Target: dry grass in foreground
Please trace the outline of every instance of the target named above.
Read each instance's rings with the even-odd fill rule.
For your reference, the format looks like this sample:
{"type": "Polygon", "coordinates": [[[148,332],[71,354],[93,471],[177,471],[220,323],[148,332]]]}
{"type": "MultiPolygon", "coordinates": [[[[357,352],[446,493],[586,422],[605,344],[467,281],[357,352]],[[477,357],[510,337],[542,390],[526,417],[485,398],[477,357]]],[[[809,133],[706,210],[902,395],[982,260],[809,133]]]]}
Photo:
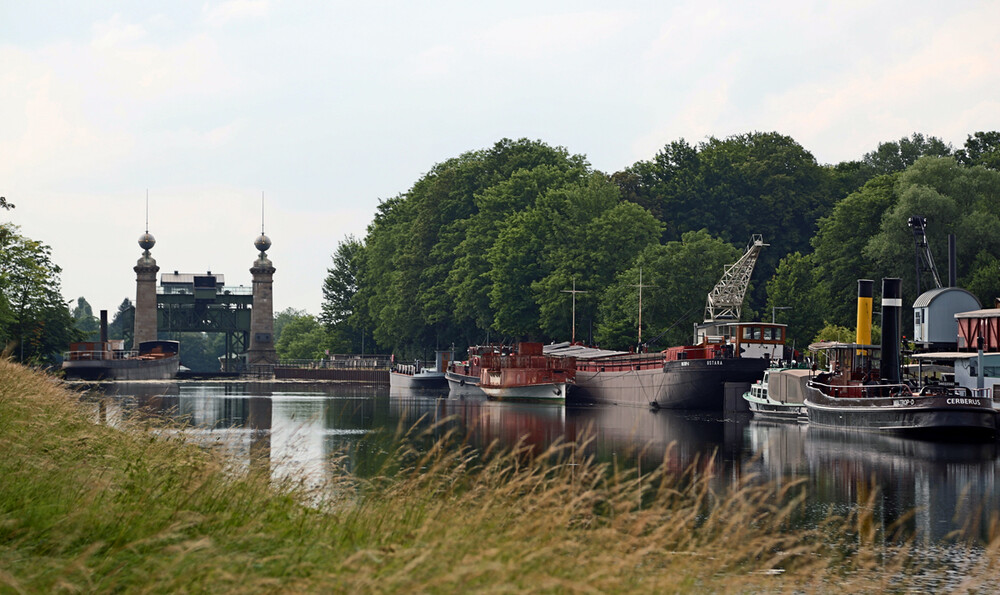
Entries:
{"type": "Polygon", "coordinates": [[[645,472],[641,478],[572,456],[580,445],[560,445],[537,457],[524,449],[478,456],[443,439],[424,452],[401,448],[392,461],[393,472],[365,481],[346,474],[327,488],[320,506],[303,504],[318,499],[295,485],[276,485],[261,472],[229,473],[215,456],[181,440],[158,437],[147,428],[112,429],[90,423],[72,395],[46,376],[0,360],[0,592],[443,592],[820,592],[889,593],[941,586],[968,592],[991,589],[998,541],[994,540],[970,576],[945,583],[945,572],[911,556],[907,547],[886,546],[867,517],[831,518],[815,529],[795,529],[791,521],[804,503],[800,484],[781,489],[748,484],[726,493],[714,493],[702,475],[691,471],[680,476],[645,472]]]}

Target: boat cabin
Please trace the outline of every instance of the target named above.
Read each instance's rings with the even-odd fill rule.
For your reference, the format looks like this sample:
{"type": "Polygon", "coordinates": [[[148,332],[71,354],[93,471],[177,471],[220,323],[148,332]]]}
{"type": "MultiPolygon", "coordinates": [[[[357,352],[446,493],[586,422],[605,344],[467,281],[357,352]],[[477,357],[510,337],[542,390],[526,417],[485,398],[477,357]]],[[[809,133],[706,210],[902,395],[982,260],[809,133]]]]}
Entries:
{"type": "Polygon", "coordinates": [[[815,353],[814,365],[819,373],[815,381],[826,387],[824,390],[834,397],[853,397],[872,396],[868,387],[881,386],[880,364],[881,346],[827,341],[809,345],[809,350],[815,353]]]}
{"type": "Polygon", "coordinates": [[[955,314],[955,318],[958,325],[958,349],[969,349],[974,350],[978,349],[978,340],[981,336],[984,341],[983,349],[987,352],[1000,352],[1000,308],[993,308],[971,311],[955,314]]]}
{"type": "Polygon", "coordinates": [[[713,350],[714,357],[714,346],[729,346],[733,352],[728,356],[746,358],[766,358],[774,360],[785,360],[785,347],[786,325],[782,324],[755,322],[741,322],[737,321],[725,322],[714,321],[695,326],[694,345],[713,350]]]}

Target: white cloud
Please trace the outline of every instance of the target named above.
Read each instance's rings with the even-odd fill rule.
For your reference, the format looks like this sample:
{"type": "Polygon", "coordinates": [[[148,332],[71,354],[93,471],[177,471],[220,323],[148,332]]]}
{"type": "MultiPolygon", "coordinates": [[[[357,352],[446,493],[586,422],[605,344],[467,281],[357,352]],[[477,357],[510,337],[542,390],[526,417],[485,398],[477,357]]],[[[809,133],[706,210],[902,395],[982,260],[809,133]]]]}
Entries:
{"type": "Polygon", "coordinates": [[[417,78],[435,78],[451,75],[458,58],[458,54],[454,46],[438,45],[422,51],[412,56],[407,59],[411,75],[417,78]]]}
{"type": "Polygon", "coordinates": [[[573,53],[602,43],[618,35],[636,18],[633,13],[622,11],[603,11],[540,15],[506,20],[482,32],[478,42],[487,53],[522,58],[539,58],[549,55],[573,53]]]}
{"type": "Polygon", "coordinates": [[[119,14],[115,14],[109,21],[95,23],[92,28],[92,43],[95,47],[106,48],[114,48],[131,44],[146,37],[147,33],[143,26],[133,23],[125,23],[119,14]]]}
{"type": "Polygon", "coordinates": [[[260,18],[267,15],[269,8],[269,0],[230,0],[217,4],[205,4],[202,9],[204,22],[211,26],[222,26],[234,20],[251,19],[260,18]]]}

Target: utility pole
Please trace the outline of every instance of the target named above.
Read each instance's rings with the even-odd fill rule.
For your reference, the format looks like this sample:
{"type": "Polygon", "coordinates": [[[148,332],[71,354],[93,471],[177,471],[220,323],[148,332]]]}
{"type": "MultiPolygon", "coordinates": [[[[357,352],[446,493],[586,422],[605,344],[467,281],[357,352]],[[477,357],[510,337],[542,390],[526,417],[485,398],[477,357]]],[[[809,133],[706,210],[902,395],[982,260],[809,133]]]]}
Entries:
{"type": "Polygon", "coordinates": [[[639,297],[638,328],[638,344],[642,345],[642,288],[654,288],[658,286],[644,285],[642,282],[642,268],[640,265],[639,276],[639,284],[630,286],[639,288],[639,297]]]}
{"type": "Polygon", "coordinates": [[[577,290],[575,284],[575,275],[573,278],[573,286],[572,290],[562,290],[563,293],[572,293],[572,328],[571,343],[575,343],[575,306],[576,294],[581,293],[588,293],[588,290],[577,290]]]}

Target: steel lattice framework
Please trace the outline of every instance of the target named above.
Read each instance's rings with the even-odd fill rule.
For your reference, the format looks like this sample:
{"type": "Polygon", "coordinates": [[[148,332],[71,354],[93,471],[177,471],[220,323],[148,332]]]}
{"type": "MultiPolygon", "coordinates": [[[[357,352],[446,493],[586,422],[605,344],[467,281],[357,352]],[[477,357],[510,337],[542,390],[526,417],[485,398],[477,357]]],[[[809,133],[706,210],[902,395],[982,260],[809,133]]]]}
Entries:
{"type": "Polygon", "coordinates": [[[226,352],[225,371],[238,371],[236,362],[232,360],[232,356],[246,353],[249,345],[250,319],[250,309],[253,301],[252,295],[212,290],[212,298],[204,299],[191,294],[157,294],[157,329],[162,332],[192,332],[225,333],[225,346],[226,352]]]}
{"type": "Polygon", "coordinates": [[[705,321],[709,322],[717,320],[739,320],[746,291],[761,248],[768,245],[764,243],[760,234],[753,234],[745,253],[736,263],[727,266],[721,279],[708,295],[705,311],[705,321]]]}

